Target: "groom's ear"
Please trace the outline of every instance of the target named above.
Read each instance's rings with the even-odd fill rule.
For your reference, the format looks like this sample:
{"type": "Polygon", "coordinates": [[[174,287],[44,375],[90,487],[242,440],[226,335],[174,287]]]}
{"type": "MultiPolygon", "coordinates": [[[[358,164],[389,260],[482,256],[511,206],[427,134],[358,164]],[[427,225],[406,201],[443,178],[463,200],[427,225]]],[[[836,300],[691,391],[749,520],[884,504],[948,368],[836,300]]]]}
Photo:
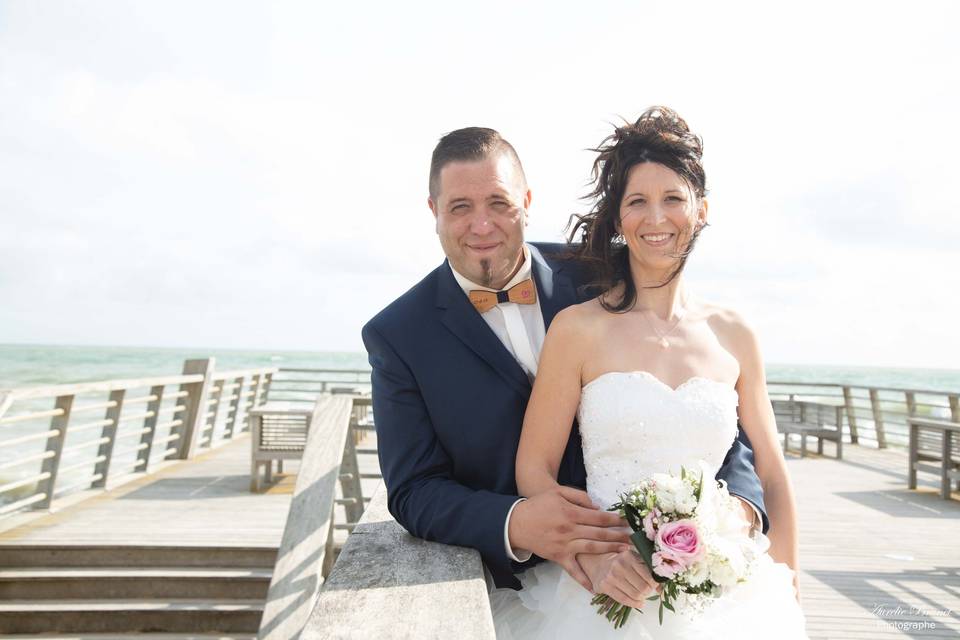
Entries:
{"type": "MultiPolygon", "coordinates": [[[[436,204],[431,197],[428,197],[427,203],[436,221],[438,217],[438,210],[436,204]]],[[[438,233],[438,229],[434,229],[437,231],[438,233]]]]}
{"type": "Polygon", "coordinates": [[[532,191],[528,188],[526,191],[523,202],[524,214],[524,226],[528,225],[529,221],[530,209],[530,205],[532,201],[532,191]]]}

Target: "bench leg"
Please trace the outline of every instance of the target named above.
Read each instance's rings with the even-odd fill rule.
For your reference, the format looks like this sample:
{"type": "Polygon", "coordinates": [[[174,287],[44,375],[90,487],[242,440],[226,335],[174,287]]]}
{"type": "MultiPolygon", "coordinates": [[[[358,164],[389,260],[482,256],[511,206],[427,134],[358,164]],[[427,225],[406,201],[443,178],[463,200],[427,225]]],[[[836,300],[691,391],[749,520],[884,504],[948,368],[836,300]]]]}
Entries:
{"type": "Polygon", "coordinates": [[[270,484],[273,482],[273,474],[272,470],[273,466],[273,460],[266,460],[265,465],[264,479],[265,483],[270,484]]]}
{"type": "Polygon", "coordinates": [[[838,460],[842,459],[842,455],[843,439],[842,435],[836,440],[836,456],[838,460]]]}
{"type": "Polygon", "coordinates": [[[254,460],[251,466],[251,481],[250,488],[251,492],[260,492],[260,474],[259,465],[258,461],[254,460]]]}
{"type": "Polygon", "coordinates": [[[805,433],[801,433],[801,458],[805,457],[807,450],[807,436],[805,433]]]}
{"type": "Polygon", "coordinates": [[[951,439],[952,433],[948,430],[944,430],[943,437],[943,442],[941,458],[942,462],[941,475],[941,498],[949,500],[951,496],[951,480],[949,472],[951,448],[951,439]]]}
{"type": "Polygon", "coordinates": [[[784,455],[786,455],[788,451],[789,433],[784,433],[783,451],[784,455]]]}
{"type": "Polygon", "coordinates": [[[277,461],[277,474],[283,474],[283,465],[284,461],[282,459],[277,461]]]}
{"type": "Polygon", "coordinates": [[[822,437],[818,437],[817,440],[817,449],[818,455],[823,455],[824,445],[824,440],[822,437]]]}
{"type": "Polygon", "coordinates": [[[911,424],[909,434],[908,476],[908,489],[913,490],[917,489],[917,475],[916,464],[918,456],[918,432],[916,427],[911,424]]]}

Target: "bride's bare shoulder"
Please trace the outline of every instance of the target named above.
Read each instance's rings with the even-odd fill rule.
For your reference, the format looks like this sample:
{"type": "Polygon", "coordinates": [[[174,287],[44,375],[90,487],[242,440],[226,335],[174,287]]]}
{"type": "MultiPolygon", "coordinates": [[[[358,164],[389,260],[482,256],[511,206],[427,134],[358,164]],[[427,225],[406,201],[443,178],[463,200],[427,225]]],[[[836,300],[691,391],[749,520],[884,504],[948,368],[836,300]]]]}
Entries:
{"type": "Polygon", "coordinates": [[[548,335],[562,335],[565,340],[590,341],[598,331],[606,313],[596,298],[564,308],[554,318],[548,331],[548,335]]]}

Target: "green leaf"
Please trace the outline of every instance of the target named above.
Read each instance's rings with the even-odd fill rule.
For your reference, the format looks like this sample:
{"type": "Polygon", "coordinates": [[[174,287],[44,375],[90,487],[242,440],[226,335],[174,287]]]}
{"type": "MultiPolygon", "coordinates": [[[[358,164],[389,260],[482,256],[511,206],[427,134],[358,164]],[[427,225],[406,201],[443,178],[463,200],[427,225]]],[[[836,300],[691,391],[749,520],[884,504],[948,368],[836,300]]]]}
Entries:
{"type": "Polygon", "coordinates": [[[642,520],[636,508],[629,504],[624,504],[623,509],[628,523],[633,530],[636,531],[642,526],[641,522],[642,520]]]}
{"type": "Polygon", "coordinates": [[[641,557],[650,570],[655,580],[659,583],[664,583],[668,580],[653,572],[653,567],[652,556],[655,550],[653,542],[648,539],[644,533],[638,531],[632,534],[630,538],[641,557]]]}
{"type": "Polygon", "coordinates": [[[662,599],[660,604],[659,611],[659,622],[661,626],[663,624],[663,620],[664,604],[662,599]]]}

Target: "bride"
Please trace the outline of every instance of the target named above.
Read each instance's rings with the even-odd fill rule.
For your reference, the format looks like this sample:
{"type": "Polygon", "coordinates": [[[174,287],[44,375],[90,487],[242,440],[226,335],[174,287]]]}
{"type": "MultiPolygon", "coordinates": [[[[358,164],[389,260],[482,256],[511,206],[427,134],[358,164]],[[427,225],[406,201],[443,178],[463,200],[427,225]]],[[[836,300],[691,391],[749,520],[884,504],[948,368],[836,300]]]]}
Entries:
{"type": "Polygon", "coordinates": [[[701,460],[717,470],[737,434],[738,417],[753,447],[757,474],[762,482],[770,525],[768,537],[758,533],[752,538],[763,554],[750,578],[694,616],[668,612],[660,625],[655,602],[647,600],[658,588],[648,568],[633,549],[602,555],[581,554],[577,558],[597,592],[636,608],[623,629],[616,629],[590,605],[591,596],[557,564],[541,563],[521,575],[522,592],[498,592],[492,600],[497,631],[500,638],[798,638],[806,637],[795,577],[798,564],[796,509],[766,389],[763,361],[754,333],[736,312],[694,298],[684,287],[683,266],[708,219],[701,141],[673,110],[655,106],[633,123],[618,128],[597,150],[593,210],[577,220],[570,238],[580,234],[579,258],[597,271],[600,296],[560,312],[549,328],[524,423],[516,463],[516,478],[521,495],[531,496],[557,487],[557,471],[575,416],[579,421],[590,498],[603,509],[618,501],[618,493],[657,472],[680,472],[680,465],[694,469],[701,460]]]}

